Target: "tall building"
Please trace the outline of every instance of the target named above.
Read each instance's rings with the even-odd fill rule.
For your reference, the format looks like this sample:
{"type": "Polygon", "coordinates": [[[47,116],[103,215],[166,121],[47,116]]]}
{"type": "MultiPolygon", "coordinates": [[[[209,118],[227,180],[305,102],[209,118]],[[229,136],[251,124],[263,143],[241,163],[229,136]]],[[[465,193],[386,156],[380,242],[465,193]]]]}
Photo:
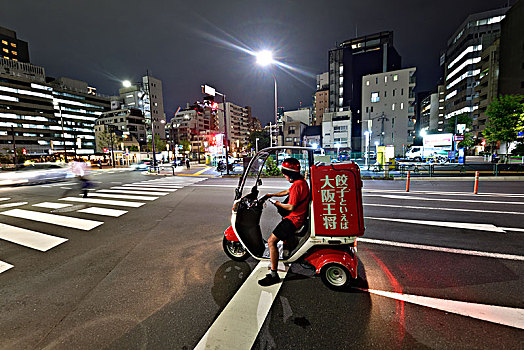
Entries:
{"type": "Polygon", "coordinates": [[[473,119],[473,112],[479,107],[475,102],[475,90],[476,80],[480,73],[480,69],[475,65],[481,61],[481,53],[483,49],[482,40],[486,34],[497,35],[500,33],[500,23],[504,17],[508,7],[470,15],[466,19],[448,41],[444,59],[440,62],[444,64],[445,88],[446,88],[445,97],[445,106],[443,124],[444,130],[447,124],[455,122],[454,116],[466,113],[473,119]]]}
{"type": "Polygon", "coordinates": [[[26,41],[21,40],[16,37],[16,32],[6,28],[0,26],[0,47],[2,51],[0,53],[0,58],[8,59],[12,60],[26,63],[30,63],[28,44],[26,41]]]}
{"type": "Polygon", "coordinates": [[[322,124],[322,136],[321,134],[322,146],[324,149],[338,152],[341,150],[347,151],[351,150],[351,113],[349,110],[334,112],[325,112],[322,124]]]}
{"type": "Polygon", "coordinates": [[[395,155],[402,155],[408,146],[413,144],[415,137],[415,98],[414,89],[416,85],[416,68],[405,69],[376,74],[367,75],[362,78],[362,101],[363,115],[361,131],[363,135],[368,132],[368,139],[362,137],[362,149],[365,149],[366,142],[374,146],[376,142],[380,146],[393,145],[395,149],[395,155]]]}
{"type": "Polygon", "coordinates": [[[366,75],[386,72],[401,69],[401,58],[393,45],[393,32],[387,31],[352,39],[339,44],[338,47],[329,51],[329,110],[333,112],[351,110],[351,147],[353,152],[361,152],[361,122],[363,117],[362,102],[362,77],[366,75]]]}
{"type": "Polygon", "coordinates": [[[166,120],[163,103],[162,84],[161,80],[148,75],[142,77],[142,81],[119,89],[120,96],[123,100],[123,108],[136,108],[142,111],[145,119],[148,141],[150,141],[152,136],[152,130],[151,125],[153,126],[155,135],[164,140],[166,136],[165,127],[166,120]]]}
{"type": "Polygon", "coordinates": [[[313,102],[312,125],[322,125],[322,120],[324,112],[329,109],[329,71],[321,74],[317,75],[316,91],[314,97],[313,102]]]}
{"type": "Polygon", "coordinates": [[[500,53],[499,85],[498,89],[500,94],[524,94],[524,5],[524,1],[518,0],[514,5],[507,13],[501,24],[500,53]]]}
{"type": "Polygon", "coordinates": [[[224,114],[223,109],[226,113],[227,137],[228,137],[229,149],[235,152],[241,152],[245,150],[249,143],[249,122],[251,115],[251,107],[242,107],[230,102],[226,102],[226,109],[223,108],[223,103],[220,103],[217,111],[218,131],[222,134],[226,129],[224,126],[224,114]]]}
{"type": "Polygon", "coordinates": [[[122,134],[123,143],[124,147],[137,146],[138,150],[145,143],[146,137],[146,128],[143,114],[141,110],[134,108],[128,109],[120,109],[103,112],[97,120],[95,125],[96,147],[97,152],[100,153],[107,147],[107,137],[113,128],[120,131],[122,134]]]}
{"type": "Polygon", "coordinates": [[[25,148],[28,155],[37,156],[43,156],[56,154],[81,155],[95,154],[95,137],[94,126],[97,118],[105,111],[110,110],[110,98],[98,95],[93,95],[93,90],[86,82],[65,78],[46,78],[43,68],[29,64],[0,58],[0,150],[12,149],[14,140],[18,149],[25,148]]]}

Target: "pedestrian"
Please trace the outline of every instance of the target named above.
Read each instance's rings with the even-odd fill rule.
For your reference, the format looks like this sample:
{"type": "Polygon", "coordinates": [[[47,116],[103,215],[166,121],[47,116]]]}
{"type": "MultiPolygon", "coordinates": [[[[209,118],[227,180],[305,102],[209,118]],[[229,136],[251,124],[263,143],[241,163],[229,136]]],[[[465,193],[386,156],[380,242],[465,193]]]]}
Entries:
{"type": "Polygon", "coordinates": [[[306,180],[300,173],[300,164],[298,160],[294,158],[286,158],[282,164],[282,172],[287,181],[292,184],[290,188],[277,193],[270,194],[266,194],[265,197],[279,197],[289,195],[287,202],[272,201],[283,218],[273,231],[268,240],[268,245],[270,256],[271,268],[271,272],[257,282],[262,286],[269,286],[280,282],[280,278],[277,273],[279,254],[277,244],[280,241],[291,245],[290,249],[294,248],[298,241],[295,233],[304,223],[306,219],[309,202],[309,187],[306,180]]]}
{"type": "Polygon", "coordinates": [[[189,169],[190,169],[190,163],[189,158],[186,158],[185,162],[186,164],[186,168],[189,169]]]}

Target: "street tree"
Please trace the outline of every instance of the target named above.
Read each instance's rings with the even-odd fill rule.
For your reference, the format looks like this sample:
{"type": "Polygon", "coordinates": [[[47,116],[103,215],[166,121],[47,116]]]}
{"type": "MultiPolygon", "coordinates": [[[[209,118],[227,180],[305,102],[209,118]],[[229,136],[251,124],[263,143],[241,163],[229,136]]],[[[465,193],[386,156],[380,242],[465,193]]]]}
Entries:
{"type": "Polygon", "coordinates": [[[487,141],[491,143],[501,142],[505,143],[506,153],[510,142],[517,141],[518,133],[524,131],[524,95],[502,95],[493,101],[487,108],[486,113],[489,117],[488,122],[483,134],[487,141]]]}
{"type": "Polygon", "coordinates": [[[465,124],[464,140],[460,141],[457,145],[458,148],[465,148],[464,162],[466,158],[467,150],[475,144],[475,140],[473,135],[470,131],[472,126],[472,120],[468,113],[464,113],[456,116],[455,123],[451,124],[451,123],[447,125],[446,131],[455,135],[456,131],[457,125],[461,124],[465,124]]]}
{"type": "Polygon", "coordinates": [[[269,136],[267,132],[265,131],[254,131],[250,133],[249,138],[249,143],[248,148],[251,149],[256,149],[256,140],[258,137],[258,150],[268,147],[269,147],[270,143],[269,136]]]}

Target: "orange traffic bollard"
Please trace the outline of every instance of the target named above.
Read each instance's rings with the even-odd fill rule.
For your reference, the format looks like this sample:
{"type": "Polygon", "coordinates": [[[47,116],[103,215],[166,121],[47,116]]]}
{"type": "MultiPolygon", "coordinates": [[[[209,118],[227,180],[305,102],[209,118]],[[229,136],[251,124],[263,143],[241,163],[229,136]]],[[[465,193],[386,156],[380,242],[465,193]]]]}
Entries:
{"type": "Polygon", "coordinates": [[[475,177],[474,190],[474,194],[478,194],[478,189],[479,175],[479,171],[476,171],[475,177]]]}
{"type": "Polygon", "coordinates": [[[406,190],[406,192],[409,192],[410,184],[410,171],[408,171],[407,174],[406,190]]]}

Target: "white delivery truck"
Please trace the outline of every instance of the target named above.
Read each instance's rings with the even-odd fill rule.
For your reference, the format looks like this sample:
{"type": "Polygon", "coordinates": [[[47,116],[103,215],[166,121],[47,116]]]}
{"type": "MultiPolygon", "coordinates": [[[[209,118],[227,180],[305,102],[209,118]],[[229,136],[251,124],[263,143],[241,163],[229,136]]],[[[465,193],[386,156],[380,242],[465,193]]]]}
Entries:
{"type": "Polygon", "coordinates": [[[423,146],[412,146],[406,153],[405,158],[410,160],[417,161],[424,161],[431,159],[436,162],[443,162],[447,160],[448,156],[448,151],[452,151],[453,134],[449,133],[444,134],[429,134],[423,137],[423,146]]]}

